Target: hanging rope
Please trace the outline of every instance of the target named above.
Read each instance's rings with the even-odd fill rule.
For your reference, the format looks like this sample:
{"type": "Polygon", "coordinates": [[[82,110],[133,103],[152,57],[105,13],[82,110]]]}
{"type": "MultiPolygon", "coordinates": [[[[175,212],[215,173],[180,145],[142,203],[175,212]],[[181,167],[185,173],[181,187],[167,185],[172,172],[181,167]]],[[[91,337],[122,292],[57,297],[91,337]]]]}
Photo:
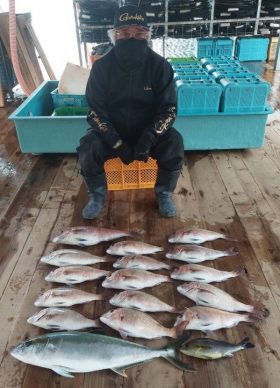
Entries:
{"type": "Polygon", "coordinates": [[[10,46],[12,63],[13,65],[15,74],[18,81],[24,93],[28,96],[33,92],[28,88],[28,87],[22,75],[19,64],[18,57],[17,48],[16,27],[16,21],[15,4],[15,0],[9,0],[9,30],[10,46]]]}

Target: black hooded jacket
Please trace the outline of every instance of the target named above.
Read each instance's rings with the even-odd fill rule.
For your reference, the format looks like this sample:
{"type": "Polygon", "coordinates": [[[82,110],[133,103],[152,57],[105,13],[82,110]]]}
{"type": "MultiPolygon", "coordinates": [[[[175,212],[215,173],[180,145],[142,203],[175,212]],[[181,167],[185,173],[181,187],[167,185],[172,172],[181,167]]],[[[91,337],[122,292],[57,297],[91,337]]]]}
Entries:
{"type": "Polygon", "coordinates": [[[172,125],[176,116],[176,95],[173,78],[173,71],[168,61],[149,48],[146,56],[141,66],[132,71],[125,70],[118,61],[115,54],[115,47],[110,52],[93,64],[88,82],[86,90],[86,95],[90,109],[87,120],[91,127],[102,135],[106,143],[112,147],[121,139],[134,146],[143,131],[152,131],[158,137],[167,131],[172,125]]]}

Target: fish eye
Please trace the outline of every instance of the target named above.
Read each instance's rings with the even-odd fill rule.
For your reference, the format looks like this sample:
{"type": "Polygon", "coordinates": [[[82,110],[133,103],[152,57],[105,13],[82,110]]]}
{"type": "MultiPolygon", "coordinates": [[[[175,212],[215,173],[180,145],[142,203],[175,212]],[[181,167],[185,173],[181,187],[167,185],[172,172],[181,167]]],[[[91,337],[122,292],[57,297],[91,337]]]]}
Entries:
{"type": "Polygon", "coordinates": [[[28,347],[32,345],[32,341],[29,340],[24,343],[25,347],[28,347]]]}

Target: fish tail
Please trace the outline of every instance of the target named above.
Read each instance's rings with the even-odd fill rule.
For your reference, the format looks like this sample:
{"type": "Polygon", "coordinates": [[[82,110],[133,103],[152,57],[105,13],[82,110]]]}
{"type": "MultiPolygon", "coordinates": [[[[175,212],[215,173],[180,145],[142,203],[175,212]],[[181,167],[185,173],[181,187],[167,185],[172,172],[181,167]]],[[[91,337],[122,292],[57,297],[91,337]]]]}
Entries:
{"type": "Polygon", "coordinates": [[[253,308],[252,313],[256,315],[258,315],[264,318],[268,317],[270,315],[270,311],[261,304],[257,304],[253,306],[253,308]]]}
{"type": "Polygon", "coordinates": [[[254,344],[250,343],[250,341],[249,337],[247,337],[245,338],[237,345],[245,349],[252,348],[256,347],[255,346],[254,344]]]}
{"type": "Polygon", "coordinates": [[[231,273],[233,276],[234,277],[240,276],[245,274],[245,269],[244,267],[240,267],[235,270],[231,271],[231,273]]]}
{"type": "Polygon", "coordinates": [[[227,249],[225,252],[227,256],[231,256],[238,255],[239,253],[235,247],[230,247],[232,248],[227,249]]]}
{"type": "Polygon", "coordinates": [[[188,364],[181,361],[179,357],[178,358],[179,351],[184,342],[188,341],[187,340],[190,336],[190,334],[184,334],[186,335],[182,336],[172,343],[164,348],[162,349],[166,352],[161,356],[164,358],[176,367],[182,370],[189,372],[195,372],[196,370],[188,364]]]}
{"type": "Polygon", "coordinates": [[[174,329],[176,333],[176,337],[177,337],[181,336],[183,332],[185,329],[187,322],[187,320],[182,319],[184,318],[180,318],[178,319],[177,319],[174,325],[174,326],[173,330],[174,329]]]}
{"type": "Polygon", "coordinates": [[[172,278],[171,280],[170,276],[164,276],[165,280],[165,282],[172,282],[172,278]]]}
{"type": "Polygon", "coordinates": [[[106,256],[102,258],[104,260],[101,262],[112,263],[113,263],[117,260],[115,258],[106,256]]]}
{"type": "Polygon", "coordinates": [[[173,308],[171,312],[170,310],[171,313],[181,314],[182,315],[185,311],[186,308],[179,309],[175,308],[173,308]]]}
{"type": "Polygon", "coordinates": [[[258,325],[262,320],[263,319],[259,316],[261,315],[252,314],[254,313],[249,313],[244,316],[244,321],[250,323],[255,324],[253,325],[258,325]]]}
{"type": "Polygon", "coordinates": [[[93,300],[93,301],[98,300],[106,300],[105,296],[100,294],[97,294],[97,296],[96,294],[93,300]]]}
{"type": "Polygon", "coordinates": [[[232,241],[239,241],[237,239],[232,237],[233,236],[225,235],[224,233],[223,237],[225,240],[232,241]]]}
{"type": "Polygon", "coordinates": [[[132,232],[134,231],[130,232],[129,231],[128,236],[129,236],[135,239],[140,240],[142,239],[142,234],[139,232],[132,232]]]}

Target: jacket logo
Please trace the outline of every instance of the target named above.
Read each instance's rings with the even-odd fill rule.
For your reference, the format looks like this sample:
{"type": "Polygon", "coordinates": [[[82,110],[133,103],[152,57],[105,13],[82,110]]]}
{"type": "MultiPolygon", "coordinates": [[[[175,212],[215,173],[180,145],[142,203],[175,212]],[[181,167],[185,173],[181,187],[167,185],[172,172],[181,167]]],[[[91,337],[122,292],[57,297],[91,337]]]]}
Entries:
{"type": "Polygon", "coordinates": [[[144,21],[144,19],[142,15],[137,15],[139,14],[134,15],[130,15],[127,13],[123,13],[125,14],[120,15],[119,20],[122,21],[135,20],[140,21],[144,21]]]}
{"type": "Polygon", "coordinates": [[[146,91],[152,91],[152,88],[146,85],[144,87],[145,92],[146,91]]]}

